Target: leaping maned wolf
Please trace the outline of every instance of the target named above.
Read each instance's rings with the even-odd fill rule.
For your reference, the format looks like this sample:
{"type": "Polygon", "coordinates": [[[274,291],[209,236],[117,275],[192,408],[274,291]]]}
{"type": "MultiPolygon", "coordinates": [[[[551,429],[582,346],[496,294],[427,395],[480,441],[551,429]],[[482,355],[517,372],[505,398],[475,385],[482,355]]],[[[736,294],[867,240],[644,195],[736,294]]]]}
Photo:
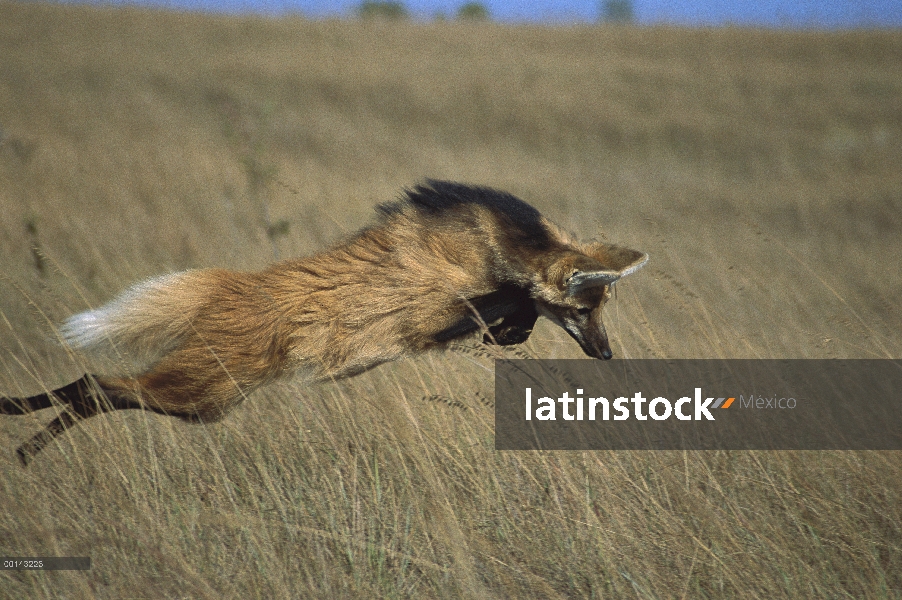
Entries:
{"type": "Polygon", "coordinates": [[[445,346],[482,328],[485,343],[507,345],[525,342],[540,314],[564,328],[591,358],[611,359],[612,355],[601,314],[615,281],[639,269],[649,258],[643,252],[605,243],[579,243],[525,202],[512,195],[493,189],[439,181],[429,181],[405,192],[400,200],[380,206],[378,220],[342,243],[314,256],[279,262],[259,272],[239,272],[217,269],[190,270],[161,276],[138,283],[101,308],[72,316],[60,328],[62,336],[72,348],[89,352],[113,345],[142,366],[130,375],[88,375],[55,391],[26,398],[0,398],[0,414],[23,414],[55,405],[51,395],[67,409],[17,451],[24,465],[59,434],[81,419],[112,410],[138,408],[195,421],[218,421],[253,390],[285,374],[300,371],[314,380],[348,377],[402,356],[445,346]]]}

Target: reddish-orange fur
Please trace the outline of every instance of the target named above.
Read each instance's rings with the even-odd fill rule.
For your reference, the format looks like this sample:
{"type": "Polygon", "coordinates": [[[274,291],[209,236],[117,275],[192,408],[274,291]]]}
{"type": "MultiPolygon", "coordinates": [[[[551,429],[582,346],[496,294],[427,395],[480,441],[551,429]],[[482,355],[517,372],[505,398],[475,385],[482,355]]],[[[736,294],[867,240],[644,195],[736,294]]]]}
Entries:
{"type": "MultiPolygon", "coordinates": [[[[487,341],[504,344],[524,342],[540,313],[563,325],[592,357],[611,358],[600,312],[614,280],[642,265],[646,257],[640,252],[605,244],[580,245],[525,203],[503,192],[433,181],[408,193],[406,198],[381,208],[380,221],[343,243],[315,256],[279,262],[260,272],[246,273],[217,269],[186,271],[139,284],[106,306],[71,318],[61,329],[72,345],[90,350],[114,343],[124,354],[133,354],[149,365],[130,376],[95,376],[101,395],[94,391],[89,376],[55,392],[81,418],[112,408],[143,408],[191,420],[214,421],[226,414],[255,389],[287,373],[299,372],[313,379],[344,378],[402,356],[442,346],[487,324],[501,319],[487,334],[487,341]]],[[[15,414],[49,406],[47,394],[25,399],[0,399],[0,411],[15,414]]],[[[19,451],[24,461],[71,423],[63,417],[19,451]]]]}

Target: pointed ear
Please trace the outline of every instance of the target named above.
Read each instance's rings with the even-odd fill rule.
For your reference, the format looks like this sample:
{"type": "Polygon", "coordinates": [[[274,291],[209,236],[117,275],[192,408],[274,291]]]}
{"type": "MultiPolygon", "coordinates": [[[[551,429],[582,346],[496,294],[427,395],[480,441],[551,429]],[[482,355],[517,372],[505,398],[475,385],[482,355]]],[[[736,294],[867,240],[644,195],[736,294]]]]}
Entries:
{"type": "Polygon", "coordinates": [[[640,251],[619,247],[615,247],[617,250],[617,257],[616,267],[619,271],[619,275],[618,279],[631,274],[638,270],[646,264],[649,258],[648,254],[640,251]]]}
{"type": "Polygon", "coordinates": [[[648,261],[648,255],[642,252],[610,244],[596,243],[587,247],[587,254],[597,261],[604,268],[587,271],[577,271],[566,280],[567,294],[572,295],[593,287],[612,284],[621,278],[634,272],[643,266],[648,261]]]}
{"type": "Polygon", "coordinates": [[[632,251],[638,255],[632,262],[620,270],[620,278],[631,274],[643,267],[648,262],[649,256],[647,253],[636,251],[632,251]]]}
{"type": "Polygon", "coordinates": [[[598,261],[608,269],[619,272],[621,277],[625,276],[634,272],[643,266],[648,259],[648,255],[646,253],[621,246],[597,242],[589,245],[586,249],[586,253],[598,261]]]}
{"type": "Polygon", "coordinates": [[[620,276],[619,272],[608,270],[597,270],[593,271],[578,271],[572,274],[565,282],[567,294],[572,296],[586,289],[610,284],[616,281],[620,276]]]}

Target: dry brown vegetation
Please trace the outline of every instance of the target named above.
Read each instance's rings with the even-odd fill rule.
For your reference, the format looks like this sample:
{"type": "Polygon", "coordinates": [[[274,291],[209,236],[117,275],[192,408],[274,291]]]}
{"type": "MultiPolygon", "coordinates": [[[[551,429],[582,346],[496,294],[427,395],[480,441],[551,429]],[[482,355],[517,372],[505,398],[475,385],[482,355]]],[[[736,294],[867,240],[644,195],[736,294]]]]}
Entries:
{"type": "MultiPolygon", "coordinates": [[[[373,206],[426,176],[493,185],[516,193],[582,237],[604,237],[649,251],[651,264],[623,284],[606,314],[615,357],[901,357],[902,233],[902,34],[895,32],[797,33],[728,28],[712,30],[273,20],[0,2],[0,392],[17,396],[59,386],[81,375],[85,366],[58,346],[53,326],[74,312],[99,305],[136,279],[188,267],[257,268],[274,259],[313,252],[368,222],[373,206]]],[[[0,572],[0,597],[196,598],[374,597],[900,598],[902,590],[902,456],[893,452],[494,452],[491,356],[467,349],[394,363],[338,384],[283,383],[261,390],[220,425],[193,426],[151,414],[119,413],[83,423],[22,470],[12,451],[51,417],[0,417],[0,555],[90,555],[90,572],[0,572]]],[[[580,349],[564,333],[541,321],[531,341],[516,351],[539,357],[579,357],[580,349]]]]}

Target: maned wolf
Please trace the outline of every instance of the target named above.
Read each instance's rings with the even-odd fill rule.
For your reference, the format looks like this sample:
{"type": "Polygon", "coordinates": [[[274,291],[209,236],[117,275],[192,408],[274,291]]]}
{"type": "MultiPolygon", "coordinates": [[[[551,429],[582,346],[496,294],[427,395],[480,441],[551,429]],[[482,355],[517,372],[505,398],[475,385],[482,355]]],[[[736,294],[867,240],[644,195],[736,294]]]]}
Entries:
{"type": "Polygon", "coordinates": [[[93,352],[112,345],[141,365],[130,375],[86,376],[57,390],[27,398],[0,398],[0,414],[21,414],[63,403],[67,409],[17,451],[24,465],[59,434],[80,420],[111,410],[139,408],[194,421],[212,422],[222,418],[253,390],[282,375],[298,371],[315,380],[348,377],[405,355],[441,347],[481,329],[485,343],[507,345],[525,342],[540,314],[564,328],[590,357],[610,359],[612,355],[601,312],[616,280],[639,269],[648,259],[642,252],[604,243],[580,244],[519,198],[493,189],[429,180],[409,191],[398,201],[380,206],[378,221],[332,249],[308,258],[285,260],[253,274],[216,269],[192,270],[156,277],[137,284],[101,308],[72,316],[59,329],[68,345],[93,352]]]}

